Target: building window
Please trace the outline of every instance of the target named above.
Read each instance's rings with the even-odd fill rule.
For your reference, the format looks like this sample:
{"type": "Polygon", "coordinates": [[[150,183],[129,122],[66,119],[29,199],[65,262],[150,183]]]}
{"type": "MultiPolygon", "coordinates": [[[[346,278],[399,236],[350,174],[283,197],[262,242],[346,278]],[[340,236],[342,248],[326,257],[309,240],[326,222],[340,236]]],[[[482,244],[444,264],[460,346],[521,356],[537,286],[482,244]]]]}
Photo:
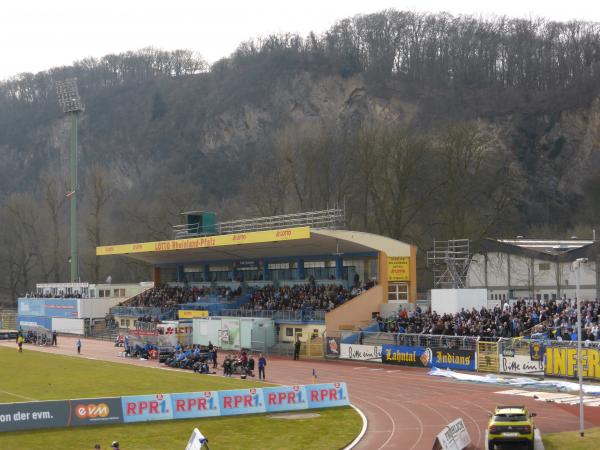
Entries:
{"type": "Polygon", "coordinates": [[[408,283],[392,283],[388,285],[388,301],[404,300],[408,300],[408,283]]]}
{"type": "Polygon", "coordinates": [[[295,334],[297,338],[298,338],[302,337],[302,328],[295,328],[295,334]]]}
{"type": "Polygon", "coordinates": [[[549,296],[548,294],[544,294],[543,297],[544,300],[549,300],[549,296]]]}
{"type": "Polygon", "coordinates": [[[536,300],[539,301],[541,300],[541,294],[536,294],[536,300]]]}
{"type": "Polygon", "coordinates": [[[550,263],[540,263],[539,262],[538,267],[540,271],[545,271],[550,270],[550,263]]]}
{"type": "Polygon", "coordinates": [[[286,337],[293,337],[293,328],[291,328],[287,327],[286,330],[286,337]]]}

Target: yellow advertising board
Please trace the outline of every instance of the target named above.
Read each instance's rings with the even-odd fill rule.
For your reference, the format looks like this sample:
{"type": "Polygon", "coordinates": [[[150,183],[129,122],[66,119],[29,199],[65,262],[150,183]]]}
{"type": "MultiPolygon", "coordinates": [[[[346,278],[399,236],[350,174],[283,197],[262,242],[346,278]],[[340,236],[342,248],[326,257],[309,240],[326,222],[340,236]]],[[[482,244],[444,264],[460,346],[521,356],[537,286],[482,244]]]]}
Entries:
{"type": "Polygon", "coordinates": [[[208,311],[204,310],[178,310],[178,318],[181,319],[188,319],[197,318],[208,317],[209,315],[208,311]]]}
{"type": "MultiPolygon", "coordinates": [[[[546,357],[545,374],[549,376],[570,377],[577,377],[577,349],[573,347],[546,347],[546,357]]],[[[582,377],[600,380],[600,351],[595,348],[582,348],[582,377]]]]}
{"type": "Polygon", "coordinates": [[[410,257],[392,257],[388,256],[387,260],[388,268],[388,281],[393,282],[410,281],[410,257]]]}
{"type": "Polygon", "coordinates": [[[272,242],[305,239],[310,238],[310,227],[299,227],[294,228],[230,234],[183,239],[129,244],[96,247],[96,254],[97,256],[153,252],[161,252],[202,248],[272,242]]]}

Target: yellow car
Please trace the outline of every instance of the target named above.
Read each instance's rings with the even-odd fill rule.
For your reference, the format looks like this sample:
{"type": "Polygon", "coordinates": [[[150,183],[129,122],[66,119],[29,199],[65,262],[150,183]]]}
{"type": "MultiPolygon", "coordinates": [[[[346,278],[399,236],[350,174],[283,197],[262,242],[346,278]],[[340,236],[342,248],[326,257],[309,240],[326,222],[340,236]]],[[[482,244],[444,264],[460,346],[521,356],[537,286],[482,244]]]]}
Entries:
{"type": "Polygon", "coordinates": [[[530,414],[524,406],[497,406],[493,414],[489,414],[490,418],[488,425],[488,450],[494,450],[495,444],[504,444],[513,443],[526,444],[529,450],[534,450],[534,431],[535,427],[532,418],[536,416],[535,412],[530,414]]]}

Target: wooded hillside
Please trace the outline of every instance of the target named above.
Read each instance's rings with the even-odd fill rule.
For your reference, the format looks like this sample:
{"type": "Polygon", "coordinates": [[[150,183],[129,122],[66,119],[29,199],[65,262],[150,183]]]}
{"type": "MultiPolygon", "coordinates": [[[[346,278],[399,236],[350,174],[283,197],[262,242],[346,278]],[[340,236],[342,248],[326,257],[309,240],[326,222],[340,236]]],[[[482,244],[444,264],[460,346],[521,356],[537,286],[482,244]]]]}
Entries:
{"type": "Polygon", "coordinates": [[[56,102],[55,81],[76,75],[86,108],[80,122],[81,275],[86,281],[100,281],[110,274],[115,282],[149,278],[147,270],[123,260],[95,258],[93,248],[103,244],[171,238],[169,226],[179,222],[178,212],[191,209],[215,210],[224,219],[310,210],[345,203],[350,228],[382,233],[429,249],[432,239],[492,236],[591,236],[591,228],[600,224],[600,24],[576,22],[565,23],[505,18],[481,19],[392,11],[341,20],[322,35],[278,35],[242,43],[236,52],[209,67],[201,57],[188,50],[171,52],[149,49],[85,60],[36,74],[23,74],[0,84],[0,296],[8,301],[42,281],[65,281],[68,274],[68,124],[56,102]]]}

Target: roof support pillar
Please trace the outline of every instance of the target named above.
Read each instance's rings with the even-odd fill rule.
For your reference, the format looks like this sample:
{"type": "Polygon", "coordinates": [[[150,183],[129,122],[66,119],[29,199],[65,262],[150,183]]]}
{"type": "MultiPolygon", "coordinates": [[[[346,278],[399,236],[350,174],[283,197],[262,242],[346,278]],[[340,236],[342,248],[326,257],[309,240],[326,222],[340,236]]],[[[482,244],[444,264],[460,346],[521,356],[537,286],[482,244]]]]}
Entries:
{"type": "Polygon", "coordinates": [[[298,265],[298,279],[301,281],[305,279],[305,273],[304,260],[302,259],[298,259],[297,263],[298,265]]]}
{"type": "Polygon", "coordinates": [[[337,255],[335,259],[336,266],[334,267],[336,268],[335,272],[336,278],[337,280],[341,280],[343,277],[343,260],[342,256],[337,255]]]}

